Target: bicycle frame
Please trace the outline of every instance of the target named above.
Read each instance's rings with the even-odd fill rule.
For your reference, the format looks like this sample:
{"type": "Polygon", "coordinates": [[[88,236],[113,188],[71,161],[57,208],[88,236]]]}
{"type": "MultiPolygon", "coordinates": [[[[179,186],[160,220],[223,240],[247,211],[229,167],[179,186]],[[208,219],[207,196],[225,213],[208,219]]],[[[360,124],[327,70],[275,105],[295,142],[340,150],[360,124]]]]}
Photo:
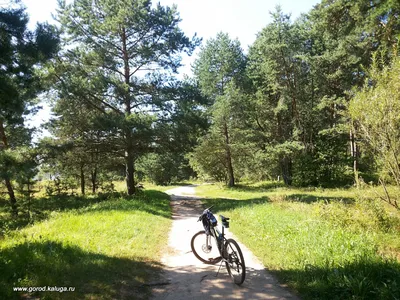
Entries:
{"type": "MultiPolygon", "coordinates": [[[[226,259],[223,254],[224,254],[225,241],[226,241],[224,230],[224,226],[222,226],[222,232],[220,232],[217,226],[210,226],[210,231],[211,235],[208,237],[212,237],[211,236],[216,240],[218,247],[219,252],[224,261],[226,260],[226,259]]],[[[206,246],[209,247],[211,246],[209,238],[207,238],[206,241],[206,246]]]]}
{"type": "Polygon", "coordinates": [[[235,284],[241,285],[245,278],[245,274],[246,272],[244,258],[238,243],[234,239],[225,237],[225,228],[229,228],[229,219],[221,215],[222,227],[221,232],[216,224],[218,224],[215,218],[210,211],[211,207],[203,211],[205,212],[199,217],[198,221],[203,221],[204,230],[200,231],[193,236],[191,240],[191,248],[195,256],[204,263],[209,264],[215,264],[221,261],[221,264],[216,275],[217,277],[223,262],[225,263],[228,272],[235,284]],[[219,250],[212,253],[211,252],[213,248],[217,248],[219,250]],[[216,245],[212,242],[212,238],[215,238],[216,245]]]}

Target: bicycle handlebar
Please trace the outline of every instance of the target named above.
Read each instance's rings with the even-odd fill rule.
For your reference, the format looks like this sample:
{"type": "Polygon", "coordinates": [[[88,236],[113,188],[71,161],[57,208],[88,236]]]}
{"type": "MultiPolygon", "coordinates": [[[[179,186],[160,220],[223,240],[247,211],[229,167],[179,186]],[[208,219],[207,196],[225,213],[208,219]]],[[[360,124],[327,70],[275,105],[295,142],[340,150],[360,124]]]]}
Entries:
{"type": "Polygon", "coordinates": [[[211,206],[205,209],[205,211],[207,211],[214,207],[214,205],[211,205],[211,206]]]}

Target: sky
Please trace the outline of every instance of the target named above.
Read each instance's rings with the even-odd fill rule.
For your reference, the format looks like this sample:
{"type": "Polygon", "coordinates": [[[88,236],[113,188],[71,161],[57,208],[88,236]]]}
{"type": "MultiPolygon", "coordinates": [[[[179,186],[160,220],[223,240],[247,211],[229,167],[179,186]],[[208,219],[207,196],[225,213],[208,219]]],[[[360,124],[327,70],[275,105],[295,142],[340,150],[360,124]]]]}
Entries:
{"type": "MultiPolygon", "coordinates": [[[[291,14],[293,20],[297,18],[301,13],[305,13],[312,9],[315,4],[321,2],[321,0],[158,0],[164,6],[170,6],[176,4],[182,20],[180,24],[181,29],[190,37],[197,33],[198,36],[203,38],[203,45],[207,39],[215,37],[218,32],[224,32],[229,34],[232,39],[239,39],[245,52],[251,44],[255,41],[256,35],[259,32],[271,21],[270,12],[275,10],[276,5],[280,5],[284,13],[291,14]]],[[[27,7],[27,11],[30,16],[30,23],[33,29],[36,22],[42,22],[46,21],[53,22],[51,14],[55,14],[57,6],[57,0],[21,0],[27,7]]],[[[190,65],[196,56],[196,52],[191,58],[185,58],[183,62],[186,66],[181,69],[181,73],[191,73],[190,69],[190,65]]]]}
{"type": "MultiPolygon", "coordinates": [[[[293,20],[312,9],[314,5],[321,2],[321,0],[158,0],[164,6],[169,6],[176,4],[182,20],[179,27],[185,32],[187,36],[192,37],[196,32],[199,37],[203,38],[203,45],[210,38],[214,38],[218,32],[228,33],[231,38],[239,40],[244,51],[247,52],[248,47],[255,41],[257,33],[261,31],[271,20],[270,16],[270,12],[275,10],[276,5],[280,5],[284,13],[291,14],[293,20]]],[[[37,22],[43,22],[56,23],[51,16],[56,13],[57,4],[57,0],[22,0],[26,7],[30,18],[30,26],[33,30],[37,22]]],[[[49,107],[44,103],[44,108],[29,122],[36,125],[45,122],[49,117],[49,107]]],[[[191,75],[191,65],[196,56],[197,50],[192,57],[184,57],[182,62],[185,66],[180,69],[180,77],[184,74],[191,75]]],[[[7,2],[6,0],[0,0],[0,6],[7,2]]]]}

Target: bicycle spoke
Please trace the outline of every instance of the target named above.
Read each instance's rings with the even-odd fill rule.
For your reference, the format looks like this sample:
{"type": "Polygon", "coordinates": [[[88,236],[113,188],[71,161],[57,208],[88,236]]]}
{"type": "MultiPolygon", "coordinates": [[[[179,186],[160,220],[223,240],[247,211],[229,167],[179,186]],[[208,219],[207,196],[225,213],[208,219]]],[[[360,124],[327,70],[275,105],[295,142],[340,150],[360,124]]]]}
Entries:
{"type": "Polygon", "coordinates": [[[194,235],[191,241],[191,247],[194,254],[198,259],[204,263],[209,264],[215,264],[221,261],[222,257],[220,256],[217,244],[215,243],[215,239],[210,236],[206,235],[205,231],[201,231],[194,235]]]}

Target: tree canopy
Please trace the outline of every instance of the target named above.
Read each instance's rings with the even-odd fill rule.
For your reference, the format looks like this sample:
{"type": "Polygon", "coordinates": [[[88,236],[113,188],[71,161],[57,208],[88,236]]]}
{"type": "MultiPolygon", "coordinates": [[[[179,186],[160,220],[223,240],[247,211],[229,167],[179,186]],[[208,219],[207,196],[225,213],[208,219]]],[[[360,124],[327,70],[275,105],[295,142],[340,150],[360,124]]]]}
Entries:
{"type": "MultiPolygon", "coordinates": [[[[379,114],[374,108],[381,107],[387,99],[395,99],[395,83],[386,79],[388,74],[395,70],[400,32],[400,5],[394,0],[372,1],[323,0],[307,13],[294,20],[278,7],[271,14],[271,21],[262,28],[247,52],[242,49],[239,41],[222,32],[203,43],[192,67],[193,76],[180,79],[176,76],[183,54],[191,54],[202,41],[197,36],[187,37],[179,26],[181,20],[176,6],[165,6],[145,0],[99,1],[77,0],[70,2],[60,1],[56,17],[60,27],[40,23],[34,31],[27,30],[28,17],[22,8],[2,9],[0,13],[0,36],[2,44],[0,56],[0,94],[1,178],[8,192],[14,211],[18,208],[13,190],[17,179],[34,177],[36,165],[60,181],[73,182],[83,195],[91,186],[91,192],[96,193],[114,179],[125,178],[128,195],[135,194],[135,182],[147,179],[164,184],[197,176],[222,181],[231,187],[242,180],[282,179],[286,185],[311,186],[347,186],[358,183],[361,177],[369,181],[395,181],[396,157],[377,150],[388,144],[383,135],[377,133],[379,114]],[[53,119],[46,125],[52,136],[41,141],[37,147],[28,151],[31,141],[31,132],[24,124],[24,116],[36,109],[37,95],[44,90],[52,105],[53,119]],[[370,68],[375,54],[380,53],[379,66],[370,68]]],[[[396,140],[397,128],[394,117],[386,122],[395,129],[391,141],[396,140]]]]}
{"type": "MultiPolygon", "coordinates": [[[[64,32],[64,44],[69,48],[60,54],[60,63],[55,66],[54,73],[57,79],[56,88],[59,98],[73,99],[86,105],[89,110],[96,110],[108,116],[124,157],[126,173],[127,192],[131,195],[135,192],[134,167],[135,161],[150,150],[155,137],[154,129],[156,121],[168,116],[168,111],[175,100],[175,81],[170,75],[176,71],[180,64],[182,52],[191,53],[199,41],[196,37],[189,39],[178,27],[180,20],[176,7],[164,7],[159,4],[152,8],[151,1],[127,0],[116,2],[110,1],[89,1],[79,0],[67,5],[65,2],[61,2],[58,16],[64,32]]],[[[70,99],[65,101],[71,103],[70,99]]]]}

